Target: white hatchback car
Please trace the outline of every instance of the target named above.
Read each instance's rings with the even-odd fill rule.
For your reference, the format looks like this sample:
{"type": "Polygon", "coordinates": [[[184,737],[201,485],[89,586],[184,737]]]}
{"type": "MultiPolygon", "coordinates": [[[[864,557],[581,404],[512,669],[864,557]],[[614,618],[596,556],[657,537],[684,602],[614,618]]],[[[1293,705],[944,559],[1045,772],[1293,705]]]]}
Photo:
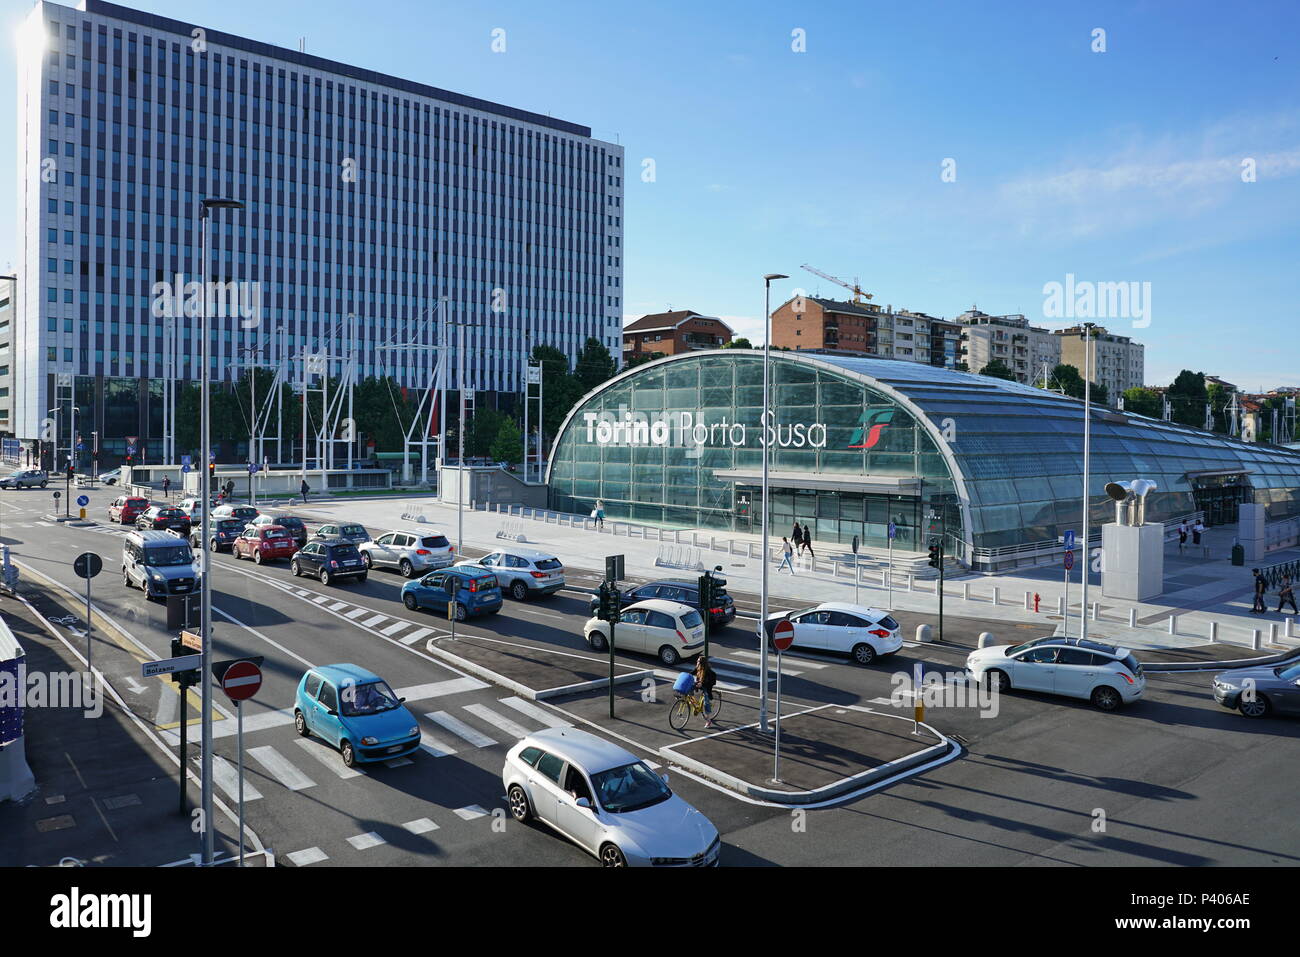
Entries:
{"type": "MultiPolygon", "coordinates": [[[[649,599],[628,606],[622,610],[614,632],[615,650],[637,652],[656,656],[665,666],[674,666],[683,658],[695,656],[704,649],[703,620],[699,611],[684,603],[659,599],[649,599]]],[[[593,651],[602,652],[608,648],[609,623],[593,616],[584,626],[584,637],[593,651]]]]}
{"type": "Polygon", "coordinates": [[[403,577],[410,578],[422,572],[444,568],[452,564],[455,558],[454,548],[445,536],[439,532],[430,530],[400,530],[382,535],[372,541],[361,543],[358,547],[367,568],[389,567],[398,569],[403,577]]]}
{"type": "Polygon", "coordinates": [[[474,564],[490,568],[496,576],[504,592],[521,601],[531,596],[539,597],[553,594],[565,586],[564,565],[555,555],[533,549],[511,547],[497,550],[477,560],[463,560],[457,564],[474,564]]]}
{"type": "Polygon", "coordinates": [[[976,681],[985,682],[1003,692],[1013,689],[1054,694],[1088,700],[1102,711],[1112,711],[1139,698],[1145,689],[1146,679],[1140,663],[1127,649],[1083,639],[1047,637],[1012,646],[992,646],[979,649],[968,655],[966,669],[976,681]]]}
{"type": "Polygon", "coordinates": [[[841,602],[826,602],[814,607],[790,613],[769,614],[770,622],[788,618],[794,625],[793,646],[813,651],[846,654],[859,664],[869,665],[879,657],[895,654],[902,646],[903,641],[899,624],[888,612],[876,608],[841,602]]]}
{"type": "Polygon", "coordinates": [[[520,740],[506,755],[502,776],[511,813],[520,822],[539,820],[595,856],[603,866],[717,866],[720,848],[720,833],[704,815],[672,792],[665,777],[657,774],[628,751],[586,731],[570,727],[543,729],[520,740]]]}

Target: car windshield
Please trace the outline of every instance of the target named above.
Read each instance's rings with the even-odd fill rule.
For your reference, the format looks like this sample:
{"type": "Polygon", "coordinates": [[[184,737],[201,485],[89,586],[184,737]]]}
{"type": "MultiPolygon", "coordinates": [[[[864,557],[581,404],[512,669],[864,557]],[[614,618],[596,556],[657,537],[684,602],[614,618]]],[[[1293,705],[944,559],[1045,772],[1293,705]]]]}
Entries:
{"type": "Polygon", "coordinates": [[[347,536],[364,536],[367,534],[365,529],[359,525],[343,525],[340,530],[340,534],[347,536]]]}
{"type": "Polygon", "coordinates": [[[672,793],[663,780],[643,763],[639,761],[634,763],[601,772],[592,776],[592,781],[600,807],[611,813],[624,813],[636,811],[668,800],[672,793]]]}
{"type": "Polygon", "coordinates": [[[1032,640],[1012,647],[1006,650],[1006,655],[1010,656],[1031,648],[1042,643],[1054,640],[1051,636],[1032,640]]]}
{"type": "Polygon", "coordinates": [[[422,545],[426,548],[443,548],[448,547],[449,543],[446,537],[441,535],[435,536],[426,536],[421,539],[422,545]]]}
{"type": "Polygon", "coordinates": [[[400,705],[398,698],[386,682],[381,680],[351,687],[344,686],[342,697],[342,711],[345,716],[361,716],[375,714],[395,709],[400,705]]]}
{"type": "Polygon", "coordinates": [[[552,558],[545,558],[535,562],[536,568],[540,570],[554,570],[562,567],[562,563],[558,559],[552,558]]]}
{"type": "Polygon", "coordinates": [[[188,565],[192,563],[193,557],[190,547],[186,545],[178,546],[154,546],[144,550],[145,564],[150,566],[161,567],[188,565]]]}
{"type": "Polygon", "coordinates": [[[694,628],[702,624],[702,618],[698,611],[692,610],[682,616],[681,620],[684,626],[688,628],[694,628]]]}

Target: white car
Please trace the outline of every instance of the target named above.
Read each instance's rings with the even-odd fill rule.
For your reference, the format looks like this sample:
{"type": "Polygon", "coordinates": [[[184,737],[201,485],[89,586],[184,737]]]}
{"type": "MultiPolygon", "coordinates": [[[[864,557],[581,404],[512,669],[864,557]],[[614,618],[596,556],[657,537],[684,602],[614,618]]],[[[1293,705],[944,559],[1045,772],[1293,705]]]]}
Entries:
{"type": "MultiPolygon", "coordinates": [[[[195,521],[201,519],[202,515],[202,498],[190,497],[181,500],[178,504],[178,507],[195,521]]],[[[215,500],[213,500],[210,507],[215,508],[217,504],[215,500]]]]}
{"type": "MultiPolygon", "coordinates": [[[[637,652],[656,656],[665,666],[674,666],[683,658],[696,656],[704,649],[703,620],[699,611],[684,603],[659,599],[651,599],[632,604],[623,609],[614,631],[615,650],[637,652]]],[[[602,652],[609,647],[609,623],[594,616],[584,625],[584,637],[593,651],[602,652]]]]}
{"type": "Polygon", "coordinates": [[[1088,700],[1102,711],[1112,711],[1139,698],[1145,689],[1146,679],[1140,663],[1127,649],[1083,639],[1047,637],[1012,646],[992,646],[979,649],[968,655],[966,669],[976,681],[985,682],[1003,692],[1013,689],[1053,694],[1088,700]]]}
{"type": "Polygon", "coordinates": [[[504,592],[521,601],[531,596],[544,596],[552,594],[565,586],[564,565],[555,555],[533,549],[511,547],[497,550],[478,560],[464,560],[456,564],[473,564],[487,567],[494,572],[504,592]]]}
{"type": "Polygon", "coordinates": [[[100,473],[97,478],[102,484],[111,486],[120,482],[122,470],[119,468],[100,473]]]}
{"type": "Polygon", "coordinates": [[[403,577],[410,578],[422,572],[444,568],[454,563],[454,547],[442,533],[429,530],[397,530],[380,536],[372,541],[361,543],[358,547],[367,568],[389,567],[398,569],[403,577]]]}
{"type": "Polygon", "coordinates": [[[791,613],[769,614],[769,622],[788,618],[794,625],[793,646],[813,651],[846,654],[859,664],[869,665],[879,657],[895,654],[903,645],[900,624],[887,612],[876,608],[841,602],[826,602],[814,607],[791,613]]]}
{"type": "Polygon", "coordinates": [[[665,776],[658,775],[628,751],[586,731],[570,727],[543,729],[520,740],[506,755],[502,776],[511,813],[520,822],[539,820],[597,857],[603,866],[717,866],[720,848],[720,833],[704,815],[672,792],[665,776]]]}

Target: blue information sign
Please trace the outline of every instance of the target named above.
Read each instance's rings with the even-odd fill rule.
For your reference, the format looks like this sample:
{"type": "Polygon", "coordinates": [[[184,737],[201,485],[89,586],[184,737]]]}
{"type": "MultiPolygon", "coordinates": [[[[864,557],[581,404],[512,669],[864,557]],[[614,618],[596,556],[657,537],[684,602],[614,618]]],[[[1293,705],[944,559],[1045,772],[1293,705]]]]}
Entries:
{"type": "Polygon", "coordinates": [[[1071,552],[1075,547],[1075,530],[1066,530],[1064,533],[1064,549],[1071,552]]]}
{"type": "Polygon", "coordinates": [[[249,463],[247,467],[250,475],[255,473],[259,470],[259,466],[254,463],[249,463]]]}
{"type": "Polygon", "coordinates": [[[77,504],[82,507],[88,506],[89,502],[89,497],[83,494],[79,496],[77,500],[77,504]]]}
{"type": "Polygon", "coordinates": [[[888,538],[892,540],[896,537],[897,528],[895,523],[891,521],[888,526],[888,538]]]}

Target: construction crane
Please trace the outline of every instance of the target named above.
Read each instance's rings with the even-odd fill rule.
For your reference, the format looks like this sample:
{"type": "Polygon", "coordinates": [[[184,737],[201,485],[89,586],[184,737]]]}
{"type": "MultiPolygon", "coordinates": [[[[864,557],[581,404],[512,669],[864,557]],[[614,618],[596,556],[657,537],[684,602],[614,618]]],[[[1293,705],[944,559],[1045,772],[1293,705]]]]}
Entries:
{"type": "Polygon", "coordinates": [[[858,284],[856,277],[852,284],[822,271],[807,264],[803,264],[801,268],[851,291],[854,303],[859,303],[863,300],[873,298],[872,294],[864,292],[858,284]]]}

